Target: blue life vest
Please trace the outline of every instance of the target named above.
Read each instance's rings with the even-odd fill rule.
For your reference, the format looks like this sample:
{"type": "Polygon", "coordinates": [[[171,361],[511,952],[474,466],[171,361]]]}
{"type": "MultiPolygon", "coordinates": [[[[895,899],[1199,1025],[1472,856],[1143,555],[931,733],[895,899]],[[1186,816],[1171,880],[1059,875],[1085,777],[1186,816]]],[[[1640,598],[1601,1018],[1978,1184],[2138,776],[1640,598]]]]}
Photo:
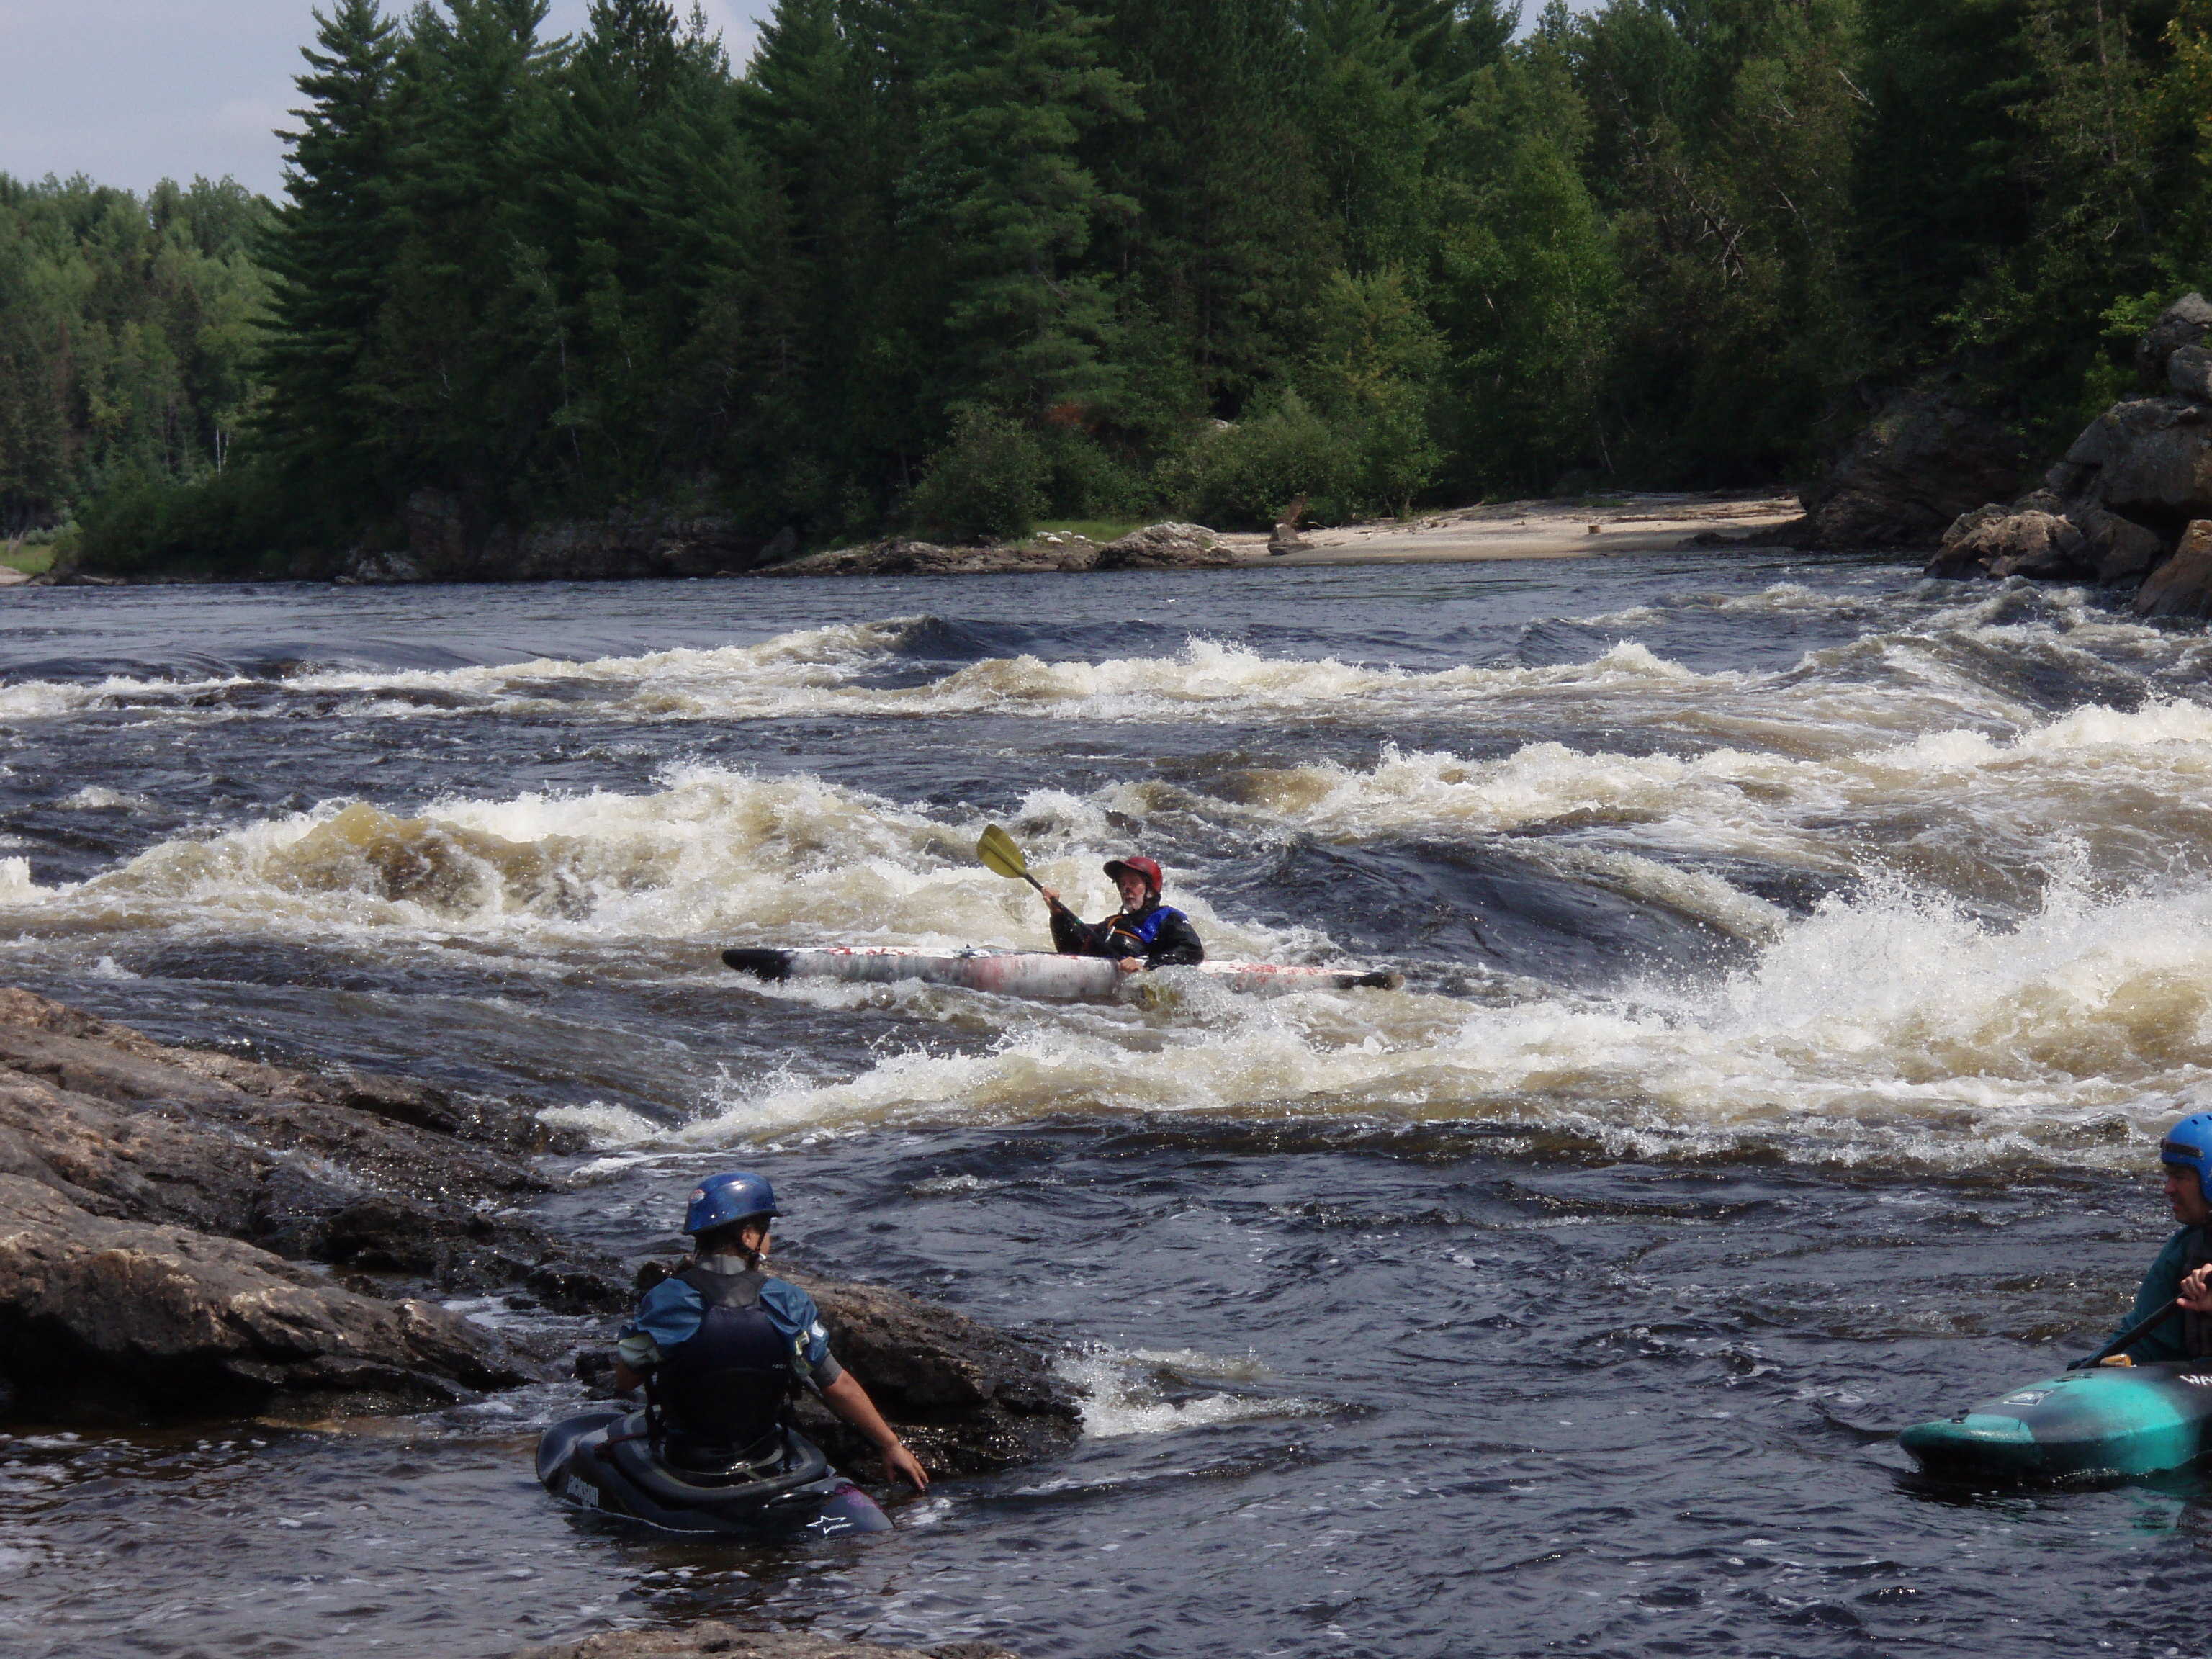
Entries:
{"type": "Polygon", "coordinates": [[[696,1334],[665,1352],[653,1377],[653,1401],[666,1433],[668,1461],[679,1468],[719,1471],[780,1451],[786,1403],[795,1382],[791,1346],[761,1304],[760,1291],[767,1276],[757,1270],[722,1275],[696,1263],[676,1276],[698,1292],[707,1305],[696,1334]]]}
{"type": "Polygon", "coordinates": [[[1140,918],[1133,922],[1125,913],[1110,919],[1109,928],[1113,935],[1138,941],[1147,951],[1153,945],[1159,928],[1165,919],[1171,917],[1188,922],[1185,913],[1162,904],[1155,904],[1140,918]]]}

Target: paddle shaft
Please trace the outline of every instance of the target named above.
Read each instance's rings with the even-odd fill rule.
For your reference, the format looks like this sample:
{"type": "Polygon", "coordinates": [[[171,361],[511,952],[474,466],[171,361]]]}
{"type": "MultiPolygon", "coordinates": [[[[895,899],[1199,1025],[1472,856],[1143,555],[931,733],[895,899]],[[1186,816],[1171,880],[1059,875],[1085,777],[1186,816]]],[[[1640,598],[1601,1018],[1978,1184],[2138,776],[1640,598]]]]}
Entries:
{"type": "Polygon", "coordinates": [[[2069,1364],[2069,1370],[2085,1369],[2096,1365],[2115,1354],[2120,1352],[2148,1334],[2166,1320],[2183,1311],[2176,1303],[2168,1304],[2122,1334],[2095,1353],[2069,1364]]]}

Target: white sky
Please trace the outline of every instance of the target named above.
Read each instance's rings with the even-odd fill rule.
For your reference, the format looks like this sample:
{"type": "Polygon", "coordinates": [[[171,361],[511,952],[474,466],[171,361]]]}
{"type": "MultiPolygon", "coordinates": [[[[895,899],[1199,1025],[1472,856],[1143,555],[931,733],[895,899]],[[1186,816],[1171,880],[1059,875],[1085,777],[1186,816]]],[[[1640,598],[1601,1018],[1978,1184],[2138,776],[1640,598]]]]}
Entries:
{"type": "MultiPolygon", "coordinates": [[[[282,146],[271,130],[293,125],[284,112],[298,102],[292,79],[303,66],[297,53],[313,38],[312,0],[0,0],[0,170],[24,179],[82,172],[99,182],[143,191],[162,177],[229,176],[272,197],[281,187],[282,146]]],[[[733,62],[742,63],[751,50],[755,18],[768,14],[772,0],[702,0],[711,25],[720,30],[733,62]]],[[[552,0],[545,33],[574,33],[581,27],[588,0],[552,0]]],[[[405,9],[399,0],[386,0],[386,13],[405,9]]]]}

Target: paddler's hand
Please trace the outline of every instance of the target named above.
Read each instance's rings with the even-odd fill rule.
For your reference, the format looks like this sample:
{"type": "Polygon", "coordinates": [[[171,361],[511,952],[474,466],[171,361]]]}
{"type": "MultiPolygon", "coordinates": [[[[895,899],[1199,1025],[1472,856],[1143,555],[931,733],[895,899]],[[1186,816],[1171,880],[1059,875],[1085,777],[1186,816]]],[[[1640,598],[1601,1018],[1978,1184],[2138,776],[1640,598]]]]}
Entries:
{"type": "Polygon", "coordinates": [[[2129,1355],[2124,1353],[2109,1357],[2099,1362],[2101,1367],[2132,1367],[2135,1363],[2129,1355]]]}
{"type": "Polygon", "coordinates": [[[1125,975],[1141,971],[1145,964],[1141,959],[1133,957],[1115,957],[1116,970],[1125,975]]]}
{"type": "Polygon", "coordinates": [[[895,1440],[880,1450],[885,1480],[891,1482],[904,1480],[919,1492],[927,1491],[930,1482],[927,1473],[902,1442],[895,1440]]]}
{"type": "Polygon", "coordinates": [[[2184,1310],[2199,1313],[2212,1313],[2212,1263],[2197,1268],[2182,1279],[2176,1303],[2184,1310]]]}
{"type": "Polygon", "coordinates": [[[1056,890],[1040,886],[1038,891],[1051,909],[1064,910],[1066,908],[1056,890]]]}

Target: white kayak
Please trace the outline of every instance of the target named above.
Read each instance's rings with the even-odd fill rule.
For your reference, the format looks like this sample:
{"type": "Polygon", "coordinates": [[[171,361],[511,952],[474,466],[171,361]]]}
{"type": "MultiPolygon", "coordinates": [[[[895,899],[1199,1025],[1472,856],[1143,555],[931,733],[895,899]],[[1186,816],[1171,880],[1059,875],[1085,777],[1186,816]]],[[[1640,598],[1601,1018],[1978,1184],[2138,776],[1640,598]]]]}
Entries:
{"type": "MultiPolygon", "coordinates": [[[[915,981],[1035,999],[1075,1000],[1112,998],[1132,976],[1122,974],[1111,959],[1041,952],[942,951],[890,945],[784,949],[734,948],[722,951],[726,965],[766,981],[818,977],[859,982],[915,981]]],[[[1397,973],[1310,966],[1209,961],[1191,969],[1237,991],[1265,993],[1366,987],[1389,988],[1403,983],[1397,973]]]]}

